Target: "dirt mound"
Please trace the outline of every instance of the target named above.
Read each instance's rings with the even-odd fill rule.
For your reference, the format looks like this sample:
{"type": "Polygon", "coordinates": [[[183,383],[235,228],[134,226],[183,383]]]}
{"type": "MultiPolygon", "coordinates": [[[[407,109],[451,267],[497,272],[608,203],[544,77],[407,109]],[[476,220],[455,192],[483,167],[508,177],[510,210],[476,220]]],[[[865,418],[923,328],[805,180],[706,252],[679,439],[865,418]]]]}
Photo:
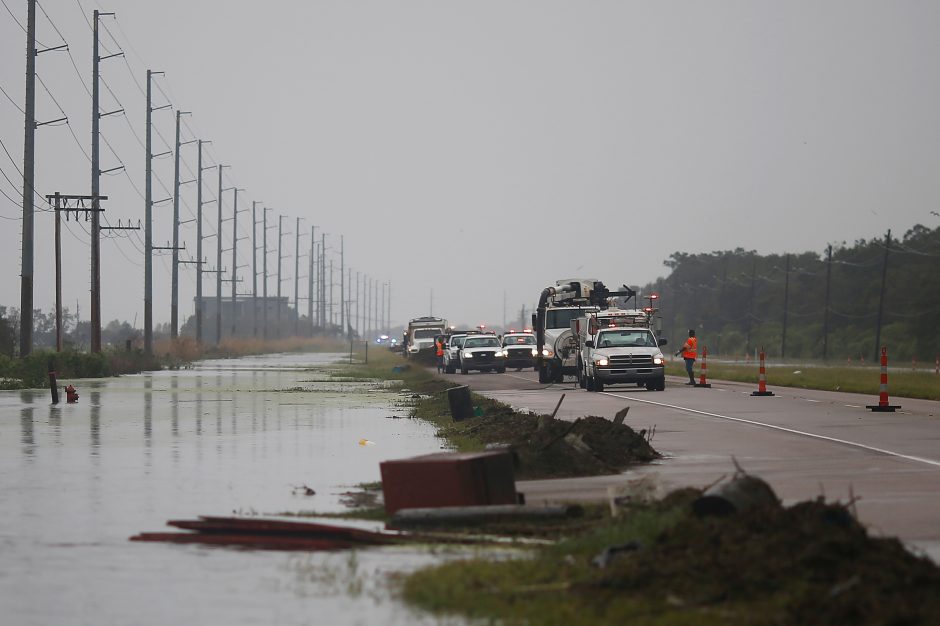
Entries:
{"type": "MultiPolygon", "coordinates": [[[[685,516],[679,523],[660,534],[653,543],[616,562],[588,587],[650,594],[671,605],[687,608],[726,608],[762,617],[759,623],[778,624],[926,624],[940,618],[940,570],[927,559],[910,554],[897,539],[872,538],[843,505],[809,500],[788,508],[767,507],[725,517],[685,516]]],[[[688,491],[680,498],[672,498],[673,502],[690,497],[688,491]]]]}
{"type": "Polygon", "coordinates": [[[550,417],[518,414],[509,407],[495,403],[486,408],[484,416],[466,421],[465,432],[488,444],[508,444],[518,457],[517,478],[526,479],[579,476],[619,473],[632,464],[651,461],[660,457],[647,440],[645,431],[637,432],[628,426],[595,416],[586,417],[573,422],[558,420],[550,417]]]}

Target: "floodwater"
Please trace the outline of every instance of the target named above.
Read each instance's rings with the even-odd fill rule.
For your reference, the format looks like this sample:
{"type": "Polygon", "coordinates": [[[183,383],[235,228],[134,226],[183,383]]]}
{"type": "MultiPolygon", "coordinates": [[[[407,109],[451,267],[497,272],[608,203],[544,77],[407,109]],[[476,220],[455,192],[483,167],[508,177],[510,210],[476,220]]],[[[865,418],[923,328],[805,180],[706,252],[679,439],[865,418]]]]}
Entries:
{"type": "Polygon", "coordinates": [[[340,355],[294,354],[202,362],[191,370],[161,372],[103,380],[73,381],[81,396],[78,404],[51,405],[49,391],[0,391],[0,622],[19,625],[46,624],[397,624],[440,623],[429,616],[416,613],[393,597],[392,575],[454,556],[414,547],[373,548],[351,552],[281,552],[127,541],[137,532],[169,530],[164,521],[194,516],[343,510],[339,495],[359,483],[379,480],[379,461],[435,451],[442,447],[431,425],[402,417],[408,410],[394,407],[395,395],[376,384],[328,382],[322,369],[340,355]],[[294,486],[313,487],[316,496],[294,495],[294,486]]]}

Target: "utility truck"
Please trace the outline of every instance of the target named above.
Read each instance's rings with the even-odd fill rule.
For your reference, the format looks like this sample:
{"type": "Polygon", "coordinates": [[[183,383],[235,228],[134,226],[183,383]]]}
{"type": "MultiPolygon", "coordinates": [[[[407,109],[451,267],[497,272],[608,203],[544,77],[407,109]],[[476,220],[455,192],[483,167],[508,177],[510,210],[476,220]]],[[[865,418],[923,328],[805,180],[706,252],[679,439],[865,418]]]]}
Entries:
{"type": "Polygon", "coordinates": [[[434,317],[419,317],[409,321],[404,338],[406,359],[416,356],[420,351],[434,348],[435,338],[446,333],[447,323],[445,319],[434,317]]]}
{"type": "Polygon", "coordinates": [[[654,308],[649,307],[645,309],[630,309],[610,308],[598,310],[572,321],[571,326],[578,345],[577,372],[579,385],[589,391],[603,391],[605,384],[634,383],[653,391],[665,390],[665,359],[660,346],[666,345],[667,340],[656,336],[652,327],[654,308]]]}
{"type": "Polygon", "coordinates": [[[611,292],[597,279],[574,278],[558,280],[553,286],[546,287],[541,293],[536,310],[531,319],[536,335],[536,366],[540,383],[561,383],[565,374],[578,375],[578,339],[572,329],[572,321],[608,307],[611,299],[620,296],[636,296],[635,292],[624,286],[622,291],[611,292]]]}

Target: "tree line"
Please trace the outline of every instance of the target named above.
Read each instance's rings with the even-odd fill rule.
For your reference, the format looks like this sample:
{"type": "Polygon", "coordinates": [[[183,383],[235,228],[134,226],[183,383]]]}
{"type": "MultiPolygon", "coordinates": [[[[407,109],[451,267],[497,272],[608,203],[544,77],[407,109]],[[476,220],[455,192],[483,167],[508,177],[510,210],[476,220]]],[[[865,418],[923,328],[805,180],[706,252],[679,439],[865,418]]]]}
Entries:
{"type": "Polygon", "coordinates": [[[876,344],[888,346],[890,360],[933,362],[940,349],[940,228],[914,226],[900,238],[890,235],[828,246],[826,251],[763,255],[743,249],[693,254],[675,252],[664,262],[671,274],[644,287],[643,292],[659,292],[664,334],[678,343],[689,329],[696,329],[700,344],[707,345],[710,354],[726,357],[752,355],[763,347],[770,357],[792,359],[818,359],[836,362],[872,362],[880,352],[876,344]]]}

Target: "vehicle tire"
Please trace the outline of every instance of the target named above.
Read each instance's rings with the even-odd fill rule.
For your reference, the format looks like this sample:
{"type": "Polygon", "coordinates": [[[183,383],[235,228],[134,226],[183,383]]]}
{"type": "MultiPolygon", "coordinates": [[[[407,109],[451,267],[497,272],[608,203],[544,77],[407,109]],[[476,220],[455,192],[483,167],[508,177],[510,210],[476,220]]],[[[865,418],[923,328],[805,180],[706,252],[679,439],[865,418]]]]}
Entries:
{"type": "Polygon", "coordinates": [[[653,389],[657,391],[664,391],[665,389],[665,378],[663,377],[656,380],[656,384],[654,385],[653,389]]]}
{"type": "Polygon", "coordinates": [[[540,384],[545,384],[550,382],[548,368],[547,366],[540,367],[536,366],[536,371],[538,371],[538,379],[540,384]]]}
{"type": "Polygon", "coordinates": [[[500,368],[498,368],[497,367],[496,372],[500,374],[504,374],[506,372],[506,368],[504,367],[500,368]]]}
{"type": "Polygon", "coordinates": [[[462,375],[467,375],[469,372],[469,370],[465,367],[461,366],[460,370],[462,375]]]}
{"type": "Polygon", "coordinates": [[[605,391],[604,390],[604,384],[601,380],[595,379],[594,382],[594,391],[599,392],[605,391]]]}
{"type": "Polygon", "coordinates": [[[551,377],[551,382],[556,383],[563,383],[564,379],[563,369],[559,366],[556,366],[551,369],[552,376],[551,377]]]}
{"type": "Polygon", "coordinates": [[[586,391],[590,392],[594,392],[594,378],[589,375],[585,375],[585,387],[586,391]]]}

